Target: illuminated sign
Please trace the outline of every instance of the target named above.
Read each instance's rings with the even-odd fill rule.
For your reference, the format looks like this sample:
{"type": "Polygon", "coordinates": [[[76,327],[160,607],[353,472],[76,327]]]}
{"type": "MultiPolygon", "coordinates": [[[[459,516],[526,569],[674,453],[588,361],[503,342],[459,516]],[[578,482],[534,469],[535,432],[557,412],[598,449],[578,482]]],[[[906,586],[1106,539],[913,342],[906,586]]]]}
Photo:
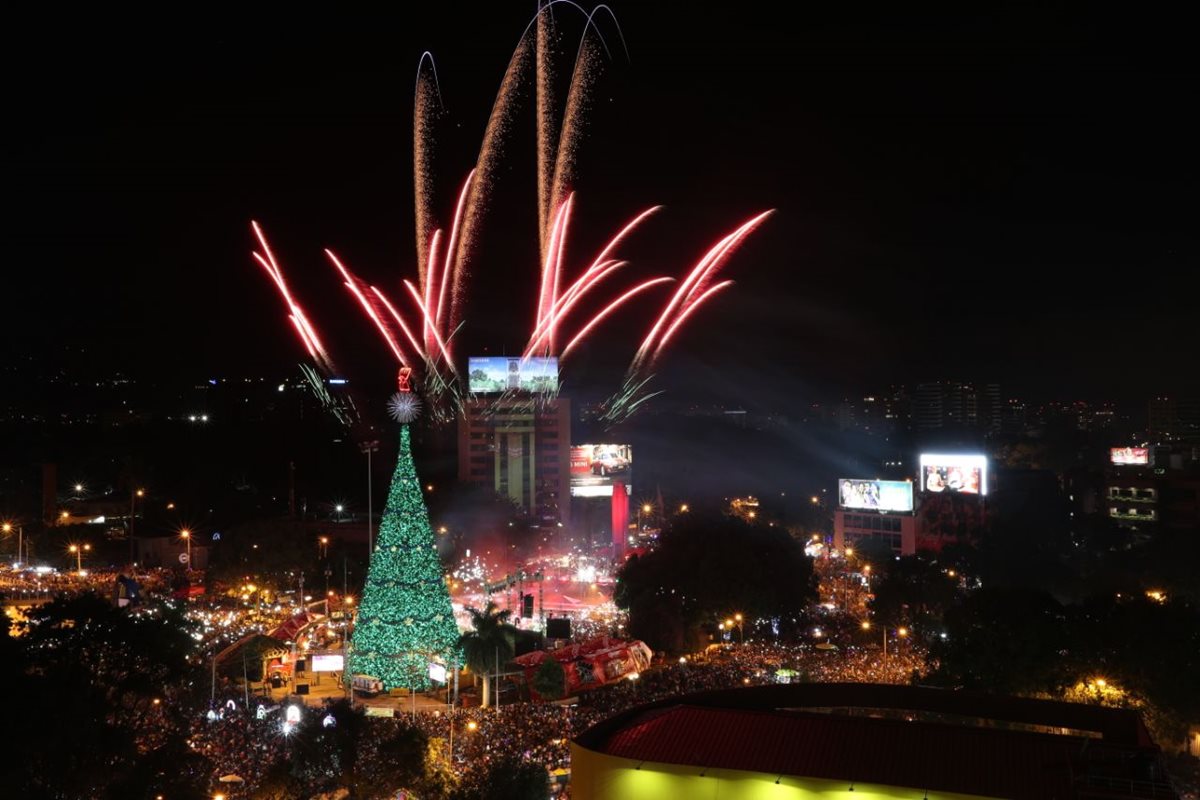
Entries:
{"type": "Polygon", "coordinates": [[[1110,453],[1110,460],[1113,465],[1148,465],[1150,462],[1150,454],[1148,448],[1138,447],[1123,447],[1121,448],[1111,448],[1110,453]]]}
{"type": "Polygon", "coordinates": [[[468,387],[470,393],[500,393],[509,391],[556,392],[558,387],[558,357],[470,357],[468,361],[468,387]]]}
{"type": "Polygon", "coordinates": [[[341,672],[344,668],[344,659],[342,654],[316,654],[311,657],[311,667],[313,672],[341,672]]]}
{"type": "Polygon", "coordinates": [[[632,477],[632,451],[630,445],[606,444],[585,444],[572,447],[570,451],[570,492],[573,497],[612,497],[614,483],[618,481],[624,485],[627,493],[631,493],[632,477]]]}
{"type": "Polygon", "coordinates": [[[446,683],[447,670],[445,666],[435,662],[431,662],[428,666],[428,676],[430,680],[439,683],[446,683]]]}
{"type": "Polygon", "coordinates": [[[913,490],[911,481],[895,481],[852,479],[840,479],[838,483],[839,493],[839,503],[842,508],[876,510],[886,512],[911,512],[913,508],[913,490]]]}
{"type": "Polygon", "coordinates": [[[936,493],[987,494],[987,457],[982,455],[940,454],[921,454],[920,460],[922,483],[922,491],[936,493]]]}

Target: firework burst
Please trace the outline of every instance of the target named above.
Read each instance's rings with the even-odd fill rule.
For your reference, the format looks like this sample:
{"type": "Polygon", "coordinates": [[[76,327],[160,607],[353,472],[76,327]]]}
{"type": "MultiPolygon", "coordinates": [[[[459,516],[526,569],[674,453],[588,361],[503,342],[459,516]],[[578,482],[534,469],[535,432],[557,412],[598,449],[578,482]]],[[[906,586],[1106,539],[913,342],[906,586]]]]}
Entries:
{"type": "MultiPolygon", "coordinates": [[[[418,371],[431,418],[446,422],[462,409],[464,394],[451,346],[462,327],[468,280],[491,189],[502,166],[506,144],[525,89],[531,84],[536,95],[537,213],[539,267],[535,290],[535,317],[523,356],[556,356],[564,363],[607,319],[629,303],[669,284],[677,284],[635,353],[622,386],[609,401],[605,418],[614,423],[635,412],[659,392],[650,391],[651,372],[679,331],[712,298],[734,282],[714,280],[733,252],[772,212],[762,212],[717,241],[681,280],[667,275],[648,277],[629,274],[629,262],[613,256],[626,239],[662,207],[649,207],[625,223],[576,277],[568,277],[568,244],[576,211],[575,174],[578,148],[602,56],[612,54],[596,20],[603,13],[625,41],[608,6],[601,5],[589,12],[571,0],[542,2],[513,51],[491,109],[474,166],[461,185],[448,227],[439,225],[435,206],[435,131],[444,111],[434,58],[426,51],[418,62],[413,105],[416,280],[399,280],[397,303],[383,290],[360,279],[328,248],[324,253],[401,368],[418,371]],[[554,85],[559,35],[551,10],[559,6],[580,12],[585,18],[564,103],[559,111],[554,85]],[[623,286],[616,283],[623,276],[632,279],[623,286]]],[[[261,251],[253,254],[275,285],[287,309],[289,320],[319,372],[333,374],[333,361],[309,319],[291,291],[259,225],[251,223],[261,251]]],[[[350,416],[326,391],[324,403],[338,407],[335,414],[350,416]]],[[[307,367],[306,377],[312,384],[317,372],[307,367]]]]}

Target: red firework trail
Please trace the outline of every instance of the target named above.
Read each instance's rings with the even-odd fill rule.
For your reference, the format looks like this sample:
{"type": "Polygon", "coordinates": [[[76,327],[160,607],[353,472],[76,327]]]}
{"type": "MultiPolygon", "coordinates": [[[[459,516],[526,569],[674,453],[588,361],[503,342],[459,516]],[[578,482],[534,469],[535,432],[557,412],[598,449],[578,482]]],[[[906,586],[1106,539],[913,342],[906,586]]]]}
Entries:
{"type": "Polygon", "coordinates": [[[369,286],[370,289],[382,303],[406,336],[415,351],[427,358],[429,354],[423,350],[406,323],[400,314],[382,292],[374,286],[369,286]]]}
{"type": "Polygon", "coordinates": [[[565,359],[572,349],[585,338],[588,333],[604,319],[627,301],[644,290],[656,285],[667,282],[673,282],[675,278],[665,277],[659,277],[645,282],[635,287],[619,297],[592,318],[567,345],[560,355],[560,359],[565,359]]]}
{"type": "Polygon", "coordinates": [[[631,369],[636,372],[653,351],[655,358],[661,351],[661,341],[655,346],[660,332],[670,324],[670,320],[690,316],[689,309],[700,299],[698,293],[703,290],[711,278],[720,268],[727,257],[773,210],[769,210],[752,218],[723,238],[700,260],[677,291],[649,332],[636,354],[631,369]]]}
{"type": "Polygon", "coordinates": [[[693,312],[706,300],[720,291],[732,285],[735,281],[727,280],[712,286],[697,297],[682,311],[666,331],[662,337],[650,358],[649,365],[651,368],[674,333],[693,312]]]}
{"type": "Polygon", "coordinates": [[[589,291],[616,270],[628,265],[628,261],[615,261],[602,262],[598,272],[585,273],[559,300],[558,304],[535,331],[523,357],[529,357],[548,340],[550,331],[549,321],[560,323],[566,316],[583,298],[589,291]]]}
{"type": "Polygon", "coordinates": [[[300,306],[293,297],[287,285],[282,272],[259,224],[251,220],[252,229],[266,257],[256,252],[252,253],[253,258],[264,268],[273,281],[289,309],[289,318],[306,349],[321,369],[330,374],[335,371],[335,366],[300,306]]]}
{"type": "MultiPolygon", "coordinates": [[[[551,323],[556,327],[570,310],[590,291],[615,269],[625,266],[627,262],[608,259],[609,254],[646,219],[660,210],[663,206],[653,206],[641,212],[627,223],[601,250],[593,262],[587,269],[548,310],[544,305],[544,296],[550,260],[560,252],[559,242],[566,237],[561,228],[570,221],[565,215],[565,202],[556,216],[547,250],[547,258],[543,270],[542,288],[539,298],[538,318],[524,356],[529,357],[548,340],[551,323]]],[[[556,269],[561,270],[561,260],[555,258],[556,269]]],[[[555,352],[552,344],[548,351],[555,352]]]]}
{"type": "Polygon", "coordinates": [[[457,296],[461,280],[458,247],[464,211],[472,191],[476,170],[472,169],[468,174],[463,184],[456,207],[455,215],[450,231],[449,243],[445,255],[444,264],[439,284],[436,312],[432,317],[435,331],[441,326],[446,314],[446,286],[452,283],[455,294],[451,299],[452,303],[460,300],[457,296]]]}
{"type": "Polygon", "coordinates": [[[326,255],[344,277],[346,286],[358,300],[364,310],[381,334],[401,365],[408,366],[407,360],[394,336],[380,318],[372,304],[363,293],[359,287],[360,281],[346,269],[331,250],[325,249],[326,255]]]}
{"type": "MultiPolygon", "coordinates": [[[[435,341],[448,368],[453,372],[457,372],[449,350],[445,342],[435,326],[432,331],[435,341]]],[[[414,285],[407,279],[402,282],[408,290],[411,296],[428,323],[432,320],[428,308],[424,305],[419,292],[414,285]]],[[[425,357],[429,357],[428,353],[425,357]]]]}

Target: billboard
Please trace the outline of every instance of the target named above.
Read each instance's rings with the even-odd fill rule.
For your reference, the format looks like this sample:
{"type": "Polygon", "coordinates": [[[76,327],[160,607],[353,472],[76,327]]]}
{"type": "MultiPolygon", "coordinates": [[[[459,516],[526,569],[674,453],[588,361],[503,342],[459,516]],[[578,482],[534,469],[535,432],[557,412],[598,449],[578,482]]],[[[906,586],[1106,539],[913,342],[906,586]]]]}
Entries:
{"type": "Polygon", "coordinates": [[[468,387],[470,393],[500,393],[508,391],[553,392],[558,389],[558,357],[496,357],[470,357],[468,361],[468,387]]]}
{"type": "Polygon", "coordinates": [[[860,479],[840,479],[838,483],[840,507],[847,509],[858,509],[877,510],[883,512],[911,512],[913,508],[913,490],[911,481],[895,481],[860,479]]]}
{"type": "Polygon", "coordinates": [[[982,455],[942,454],[921,454],[919,461],[921,469],[922,491],[935,493],[987,494],[987,457],[982,455]]]}
{"type": "Polygon", "coordinates": [[[1111,448],[1110,453],[1110,460],[1113,465],[1148,465],[1150,462],[1150,454],[1148,448],[1140,447],[1122,447],[1120,448],[1111,448]]]}
{"type": "Polygon", "coordinates": [[[584,444],[570,447],[570,495],[580,497],[612,497],[614,481],[619,481],[625,486],[627,494],[631,492],[632,464],[632,451],[630,445],[606,444],[584,444]]]}
{"type": "Polygon", "coordinates": [[[344,668],[344,659],[342,654],[316,654],[311,657],[311,667],[313,672],[341,672],[344,668]]]}

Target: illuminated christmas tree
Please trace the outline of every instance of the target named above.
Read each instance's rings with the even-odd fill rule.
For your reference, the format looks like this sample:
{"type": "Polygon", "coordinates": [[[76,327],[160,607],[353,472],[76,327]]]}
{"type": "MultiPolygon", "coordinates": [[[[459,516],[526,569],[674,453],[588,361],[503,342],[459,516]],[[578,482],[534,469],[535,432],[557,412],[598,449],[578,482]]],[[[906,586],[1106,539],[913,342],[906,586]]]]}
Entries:
{"type": "Polygon", "coordinates": [[[391,415],[402,423],[399,455],[369,569],[353,635],[349,666],[351,673],[378,677],[387,689],[407,687],[417,689],[429,688],[428,666],[431,662],[456,663],[458,632],[429,517],[411,453],[409,423],[415,419],[420,404],[415,395],[408,391],[407,374],[401,373],[401,390],[390,402],[391,415]]]}

